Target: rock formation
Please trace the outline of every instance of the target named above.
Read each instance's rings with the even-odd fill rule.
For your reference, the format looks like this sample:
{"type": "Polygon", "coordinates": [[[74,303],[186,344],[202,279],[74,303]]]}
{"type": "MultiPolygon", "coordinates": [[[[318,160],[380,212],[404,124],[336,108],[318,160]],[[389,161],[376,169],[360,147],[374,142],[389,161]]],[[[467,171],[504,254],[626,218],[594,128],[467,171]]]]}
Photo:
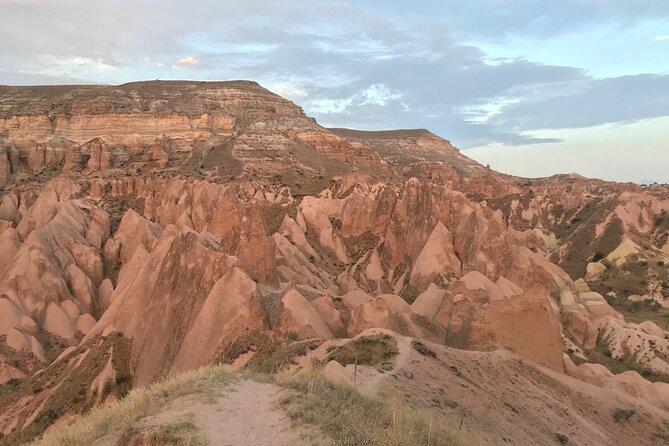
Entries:
{"type": "MultiPolygon", "coordinates": [[[[530,361],[603,387],[627,385],[628,379],[586,364],[609,358],[658,382],[669,375],[667,333],[661,318],[669,305],[668,272],[669,190],[563,176],[531,180],[502,175],[470,160],[446,141],[425,130],[370,132],[322,128],[297,106],[251,82],[156,82],[112,86],[0,88],[0,383],[19,379],[26,388],[49,377],[69,383],[68,365],[98,360],[83,373],[86,387],[72,413],[122,394],[123,386],[102,397],[106,379],[135,386],[219,360],[248,337],[260,333],[277,342],[316,338],[335,339],[378,328],[460,349],[508,349],[530,361]],[[631,305],[659,309],[654,323],[637,319],[631,305]]],[[[47,416],[40,405],[54,396],[42,388],[19,410],[18,393],[0,392],[0,431],[10,435],[46,428],[35,420],[47,416]]],[[[657,402],[653,384],[634,374],[634,396],[657,402]]]]}

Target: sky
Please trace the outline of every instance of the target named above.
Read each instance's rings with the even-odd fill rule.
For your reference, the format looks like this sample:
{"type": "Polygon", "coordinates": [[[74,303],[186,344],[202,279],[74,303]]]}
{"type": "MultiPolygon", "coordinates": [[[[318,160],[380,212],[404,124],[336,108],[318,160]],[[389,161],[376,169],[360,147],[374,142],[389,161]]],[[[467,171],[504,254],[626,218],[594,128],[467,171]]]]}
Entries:
{"type": "Polygon", "coordinates": [[[186,79],[209,80],[250,79],[291,100],[324,125],[372,130],[399,128],[426,128],[450,141],[469,156],[500,171],[530,177],[573,172],[610,181],[669,182],[669,0],[425,0],[421,1],[249,0],[0,0],[0,84],[20,85],[90,83],[117,84],[144,79],[186,79]]]}

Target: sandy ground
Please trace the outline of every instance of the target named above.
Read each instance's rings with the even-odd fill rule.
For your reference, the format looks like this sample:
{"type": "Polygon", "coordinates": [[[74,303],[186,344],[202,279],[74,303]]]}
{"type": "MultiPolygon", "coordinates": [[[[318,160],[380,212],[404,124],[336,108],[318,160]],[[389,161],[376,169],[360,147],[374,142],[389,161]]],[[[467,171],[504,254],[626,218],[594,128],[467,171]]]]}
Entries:
{"type": "Polygon", "coordinates": [[[222,395],[217,398],[215,404],[206,404],[192,408],[196,424],[200,427],[207,444],[215,444],[223,446],[265,445],[282,446],[323,444],[314,439],[309,439],[311,432],[291,426],[291,421],[287,415],[279,406],[282,390],[278,387],[271,384],[257,382],[249,380],[242,380],[227,388],[222,395]]]}
{"type": "Polygon", "coordinates": [[[207,395],[199,394],[182,397],[173,402],[158,415],[143,420],[138,427],[147,428],[162,426],[187,421],[193,422],[199,431],[198,435],[207,445],[228,446],[324,446],[331,444],[317,432],[307,428],[293,426],[289,417],[279,404],[283,390],[275,385],[244,379],[214,389],[207,395]]]}

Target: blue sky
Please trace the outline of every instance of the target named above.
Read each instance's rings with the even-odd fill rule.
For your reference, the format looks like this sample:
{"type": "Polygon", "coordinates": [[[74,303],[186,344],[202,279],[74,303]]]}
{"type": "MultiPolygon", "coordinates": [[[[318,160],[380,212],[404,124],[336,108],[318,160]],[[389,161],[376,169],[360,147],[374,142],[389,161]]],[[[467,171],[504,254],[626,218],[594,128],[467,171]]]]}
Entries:
{"type": "Polygon", "coordinates": [[[570,171],[611,180],[669,182],[669,3],[665,0],[451,0],[412,2],[401,1],[265,0],[204,1],[110,0],[0,0],[3,22],[0,32],[0,84],[119,83],[144,79],[252,79],[297,103],[324,125],[371,129],[424,127],[452,141],[468,155],[499,170],[525,176],[542,176],[570,171]]]}

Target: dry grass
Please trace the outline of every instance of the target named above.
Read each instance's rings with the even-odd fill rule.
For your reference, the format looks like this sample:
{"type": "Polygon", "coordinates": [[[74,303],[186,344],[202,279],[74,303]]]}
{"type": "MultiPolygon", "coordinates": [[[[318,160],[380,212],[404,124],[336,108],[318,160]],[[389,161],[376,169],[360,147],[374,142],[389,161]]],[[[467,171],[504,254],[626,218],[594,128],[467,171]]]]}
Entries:
{"type": "Polygon", "coordinates": [[[332,384],[324,378],[321,372],[315,371],[310,374],[282,382],[281,385],[293,390],[283,401],[290,413],[292,418],[301,422],[314,425],[334,440],[335,444],[345,446],[412,446],[416,445],[435,446],[449,446],[476,445],[476,441],[462,437],[448,429],[431,414],[410,408],[402,401],[367,397],[350,387],[332,384]]]}
{"type": "Polygon", "coordinates": [[[48,433],[40,440],[32,444],[36,446],[86,446],[91,444],[96,440],[109,435],[124,435],[141,419],[156,413],[169,402],[182,395],[207,392],[215,386],[232,380],[232,376],[221,366],[201,368],[146,387],[136,389],[130,392],[126,398],[115,402],[105,407],[97,407],[75,423],[67,426],[62,426],[48,433]]]}
{"type": "Polygon", "coordinates": [[[324,340],[319,339],[303,340],[290,340],[286,342],[279,342],[262,333],[252,331],[241,336],[220,356],[220,362],[226,364],[231,364],[242,355],[251,351],[255,352],[253,356],[246,365],[246,369],[261,374],[273,374],[295,363],[296,358],[304,355],[320,346],[324,340]]]}
{"type": "Polygon", "coordinates": [[[129,431],[120,442],[122,444],[129,444],[136,445],[136,444],[161,446],[165,445],[176,446],[205,446],[206,442],[201,438],[199,430],[195,423],[191,420],[183,420],[172,423],[165,424],[155,427],[139,431],[129,431]]]}
{"type": "Polygon", "coordinates": [[[386,334],[381,335],[365,336],[357,338],[335,349],[329,353],[326,359],[337,361],[343,366],[350,364],[364,365],[375,367],[380,371],[388,371],[393,369],[394,363],[394,358],[398,353],[397,343],[394,337],[386,334]]]}
{"type": "MultiPolygon", "coordinates": [[[[244,375],[248,379],[260,380],[273,382],[289,390],[288,395],[282,402],[294,420],[313,425],[338,445],[347,446],[407,446],[411,445],[440,446],[474,445],[478,443],[447,428],[439,419],[439,415],[413,409],[400,399],[366,397],[352,388],[332,384],[325,379],[319,369],[308,375],[276,383],[274,375],[264,374],[256,376],[244,375]]],[[[80,446],[89,445],[101,439],[136,439],[147,440],[151,444],[164,444],[196,446],[203,444],[195,423],[186,421],[163,425],[149,429],[139,428],[141,420],[158,413],[169,403],[180,396],[197,393],[211,393],[217,387],[236,378],[224,370],[223,365],[198,369],[150,386],[133,390],[123,400],[117,401],[105,407],[96,408],[73,424],[54,428],[33,446],[80,446]]]]}
{"type": "Polygon", "coordinates": [[[3,409],[2,413],[14,416],[15,412],[22,413],[19,417],[21,428],[0,437],[0,445],[12,446],[27,443],[42,435],[48,427],[58,421],[63,415],[84,413],[100,401],[112,395],[116,397],[125,395],[131,387],[131,377],[129,373],[129,340],[118,333],[113,333],[107,336],[97,336],[83,344],[65,356],[63,360],[55,362],[33,375],[13,383],[10,389],[0,390],[0,405],[3,409]],[[98,388],[91,389],[91,383],[102,371],[111,357],[116,379],[105,383],[102,395],[98,395],[98,388]],[[26,418],[31,414],[35,414],[32,419],[26,418]]]}

